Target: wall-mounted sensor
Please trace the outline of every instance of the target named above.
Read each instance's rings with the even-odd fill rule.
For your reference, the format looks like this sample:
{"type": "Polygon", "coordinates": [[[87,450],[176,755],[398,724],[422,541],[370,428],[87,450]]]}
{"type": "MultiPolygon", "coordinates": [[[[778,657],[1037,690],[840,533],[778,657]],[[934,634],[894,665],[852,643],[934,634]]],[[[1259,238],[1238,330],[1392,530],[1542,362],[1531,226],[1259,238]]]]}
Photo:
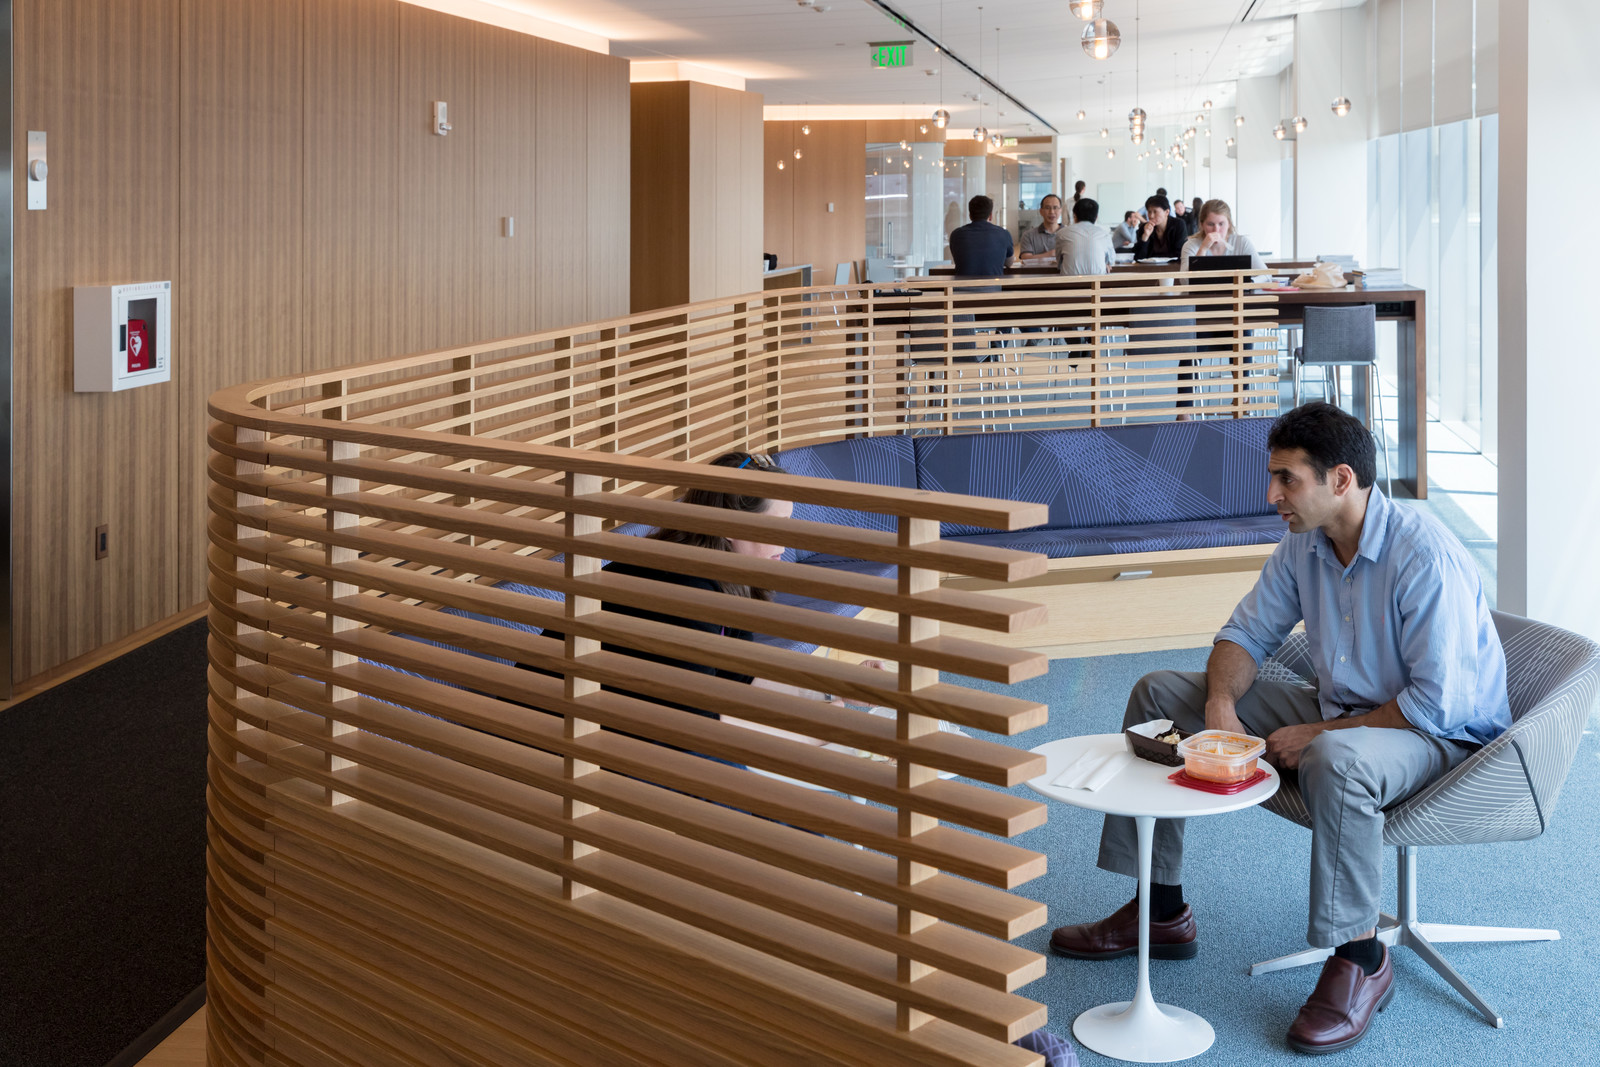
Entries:
{"type": "Polygon", "coordinates": [[[434,101],[433,106],[433,128],[435,133],[440,136],[447,136],[453,127],[448,120],[448,104],[444,101],[434,101]]]}
{"type": "Polygon", "coordinates": [[[29,131],[27,135],[27,168],[26,197],[28,210],[45,210],[47,206],[47,186],[48,170],[46,144],[46,133],[41,131],[29,131]]]}

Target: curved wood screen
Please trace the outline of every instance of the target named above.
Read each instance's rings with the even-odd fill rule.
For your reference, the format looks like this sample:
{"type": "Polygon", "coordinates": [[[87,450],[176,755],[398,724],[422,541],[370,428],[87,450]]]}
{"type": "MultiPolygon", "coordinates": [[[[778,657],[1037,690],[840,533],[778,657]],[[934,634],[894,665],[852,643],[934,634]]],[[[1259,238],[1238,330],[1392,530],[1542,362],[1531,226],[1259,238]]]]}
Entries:
{"type": "Polygon", "coordinates": [[[1033,754],[941,729],[940,722],[1009,735],[1044,723],[1045,707],[962,683],[1020,681],[1047,669],[1042,655],[939,635],[940,622],[1005,633],[1040,623],[1043,611],[1015,600],[939,587],[947,573],[1012,582],[1043,572],[1041,556],[941,542],[940,520],[1012,530],[1043,521],[1042,506],[714,467],[702,461],[733,447],[763,450],[860,434],[967,430],[1174,413],[1181,397],[1240,415],[1268,402],[1244,339],[1264,313],[1231,277],[1210,306],[1192,292],[1077,278],[986,294],[949,282],[916,295],[855,289],[787,291],[221,391],[211,401],[210,1041],[213,1064],[1038,1064],[1011,1042],[1045,1022],[1044,1008],[1014,992],[1044,973],[1043,958],[1006,942],[1045,923],[1044,907],[1011,892],[1044,872],[1044,856],[1001,841],[1043,822],[1043,806],[1001,791],[1044,770],[1033,754]],[[614,533],[620,522],[736,537],[878,562],[883,578],[614,533]],[[885,517],[886,533],[676,502],[691,487],[869,511],[885,517]],[[736,585],[888,611],[877,624],[721,591],[736,585]],[[1232,350],[1177,377],[1170,349],[1183,321],[1232,350]],[[782,642],[831,647],[845,658],[809,655],[782,642]],[[692,587],[659,579],[661,571],[709,579],[692,587]]]}

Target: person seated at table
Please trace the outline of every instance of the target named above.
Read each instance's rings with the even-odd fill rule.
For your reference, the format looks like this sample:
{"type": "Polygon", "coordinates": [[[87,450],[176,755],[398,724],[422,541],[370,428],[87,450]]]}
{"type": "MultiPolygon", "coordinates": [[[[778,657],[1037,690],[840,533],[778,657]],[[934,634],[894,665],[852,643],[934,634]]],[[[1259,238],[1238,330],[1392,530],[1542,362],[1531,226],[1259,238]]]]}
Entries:
{"type": "MultiPolygon", "coordinates": [[[[1428,513],[1390,502],[1377,488],[1375,441],[1359,420],[1329,404],[1314,401],[1282,415],[1269,433],[1268,497],[1289,530],[1216,638],[1204,673],[1158,672],[1144,676],[1129,695],[1125,726],[1169,718],[1181,732],[1217,729],[1266,738],[1266,757],[1279,771],[1294,771],[1311,821],[1309,944],[1333,949],[1314,990],[1288,1030],[1287,1042],[1298,1051],[1323,1054],[1355,1045],[1393,994],[1394,973],[1387,949],[1375,936],[1383,881],[1384,809],[1416,793],[1510,727],[1505,659],[1475,563],[1454,535],[1428,513]],[[1316,673],[1316,689],[1257,679],[1258,670],[1303,619],[1316,673]]],[[[1154,827],[1149,954],[1156,959],[1192,959],[1198,948],[1196,919],[1182,892],[1183,822],[1161,819],[1154,827]]],[[[1082,960],[1112,959],[1138,951],[1137,899],[1102,921],[1055,929],[1050,942],[1057,951],[1082,960]]],[[[1106,817],[1097,866],[1137,878],[1139,852],[1132,818],[1106,817]]]]}
{"type": "Polygon", "coordinates": [[[1057,238],[1062,229],[1062,217],[1063,211],[1061,198],[1052,193],[1045,196],[1040,203],[1041,222],[1037,225],[1025,231],[1020,238],[1019,258],[1023,264],[1032,263],[1036,265],[1053,264],[1056,257],[1057,238]]]}
{"type": "Polygon", "coordinates": [[[1182,248],[1180,259],[1180,270],[1189,270],[1193,258],[1211,256],[1249,256],[1251,268],[1266,271],[1266,267],[1250,239],[1235,230],[1229,205],[1221,199],[1214,199],[1204,203],[1198,214],[1200,221],[1199,231],[1187,239],[1182,248]]]}
{"type": "Polygon", "coordinates": [[[1147,221],[1142,226],[1134,248],[1135,260],[1162,258],[1178,259],[1187,234],[1181,223],[1173,222],[1170,215],[1171,205],[1166,196],[1159,193],[1148,198],[1145,203],[1147,221]]]}
{"type": "Polygon", "coordinates": [[[1007,230],[989,221],[993,212],[992,198],[980,194],[970,198],[968,205],[970,222],[950,232],[948,241],[954,268],[954,276],[958,278],[986,278],[1002,276],[1013,251],[1013,244],[1007,230]]]}
{"type": "Polygon", "coordinates": [[[1114,252],[1130,251],[1136,244],[1138,237],[1138,230],[1144,220],[1136,210],[1127,210],[1124,215],[1122,223],[1115,227],[1112,235],[1114,252]]]}
{"type": "Polygon", "coordinates": [[[1188,210],[1186,203],[1181,199],[1176,199],[1173,203],[1169,220],[1170,224],[1181,228],[1186,236],[1194,233],[1194,221],[1188,210]]]}
{"type": "Polygon", "coordinates": [[[1059,274],[1073,276],[1107,274],[1115,258],[1109,231],[1098,224],[1098,204],[1094,199],[1082,198],[1073,205],[1074,223],[1070,226],[1062,228],[1055,248],[1060,261],[1059,274]]]}

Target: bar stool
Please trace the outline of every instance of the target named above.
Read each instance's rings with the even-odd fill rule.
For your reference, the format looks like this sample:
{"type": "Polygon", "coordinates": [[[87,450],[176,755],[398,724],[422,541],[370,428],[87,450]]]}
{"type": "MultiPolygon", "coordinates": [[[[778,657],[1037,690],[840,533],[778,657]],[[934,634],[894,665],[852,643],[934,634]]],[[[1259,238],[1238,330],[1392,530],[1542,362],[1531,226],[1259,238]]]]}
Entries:
{"type": "Polygon", "coordinates": [[[1345,366],[1366,368],[1368,401],[1362,411],[1363,423],[1373,435],[1383,459],[1386,493],[1392,493],[1391,470],[1386,444],[1379,431],[1382,422],[1381,387],[1377,374],[1376,307],[1372,303],[1345,307],[1305,307],[1303,344],[1294,349],[1292,365],[1293,403],[1299,407],[1301,370],[1305,365],[1323,368],[1325,395],[1331,391],[1333,405],[1341,406],[1339,368],[1345,366]],[[1374,409],[1377,413],[1377,426],[1373,419],[1374,409]]]}

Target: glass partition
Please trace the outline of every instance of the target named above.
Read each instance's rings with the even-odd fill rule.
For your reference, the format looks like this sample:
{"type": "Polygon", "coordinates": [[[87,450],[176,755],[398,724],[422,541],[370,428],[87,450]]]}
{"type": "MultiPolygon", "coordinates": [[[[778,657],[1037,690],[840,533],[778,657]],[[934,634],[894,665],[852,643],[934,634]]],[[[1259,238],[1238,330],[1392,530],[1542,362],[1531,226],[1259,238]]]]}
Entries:
{"type": "Polygon", "coordinates": [[[919,267],[943,258],[944,239],[942,191],[943,143],[916,142],[903,147],[897,143],[866,145],[866,257],[885,258],[907,267],[919,267]]]}

